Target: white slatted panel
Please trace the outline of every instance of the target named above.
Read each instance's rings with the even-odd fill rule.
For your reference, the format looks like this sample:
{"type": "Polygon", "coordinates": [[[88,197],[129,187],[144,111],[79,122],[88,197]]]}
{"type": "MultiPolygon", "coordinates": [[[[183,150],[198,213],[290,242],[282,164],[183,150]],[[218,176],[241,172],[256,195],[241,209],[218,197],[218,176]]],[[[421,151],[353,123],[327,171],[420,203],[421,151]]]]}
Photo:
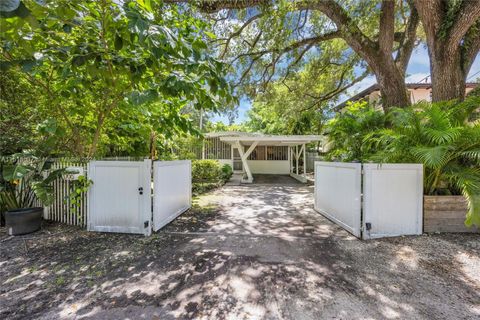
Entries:
{"type": "Polygon", "coordinates": [[[371,229],[364,228],[363,238],[366,239],[405,235],[413,235],[422,234],[423,206],[423,166],[420,164],[363,164],[364,173],[363,190],[364,194],[363,211],[364,224],[371,223],[371,229]]]}
{"type": "Polygon", "coordinates": [[[88,174],[93,183],[89,191],[88,222],[87,227],[89,231],[136,233],[147,235],[151,233],[151,160],[145,160],[141,162],[129,161],[93,161],[89,163],[88,174]]]}
{"type": "Polygon", "coordinates": [[[191,207],[192,193],[191,161],[187,160],[181,161],[157,161],[153,163],[154,183],[153,220],[153,230],[156,231],[163,227],[191,207]]]}
{"type": "Polygon", "coordinates": [[[314,208],[323,215],[339,225],[356,236],[360,238],[361,228],[361,163],[315,162],[315,173],[314,208]]]}

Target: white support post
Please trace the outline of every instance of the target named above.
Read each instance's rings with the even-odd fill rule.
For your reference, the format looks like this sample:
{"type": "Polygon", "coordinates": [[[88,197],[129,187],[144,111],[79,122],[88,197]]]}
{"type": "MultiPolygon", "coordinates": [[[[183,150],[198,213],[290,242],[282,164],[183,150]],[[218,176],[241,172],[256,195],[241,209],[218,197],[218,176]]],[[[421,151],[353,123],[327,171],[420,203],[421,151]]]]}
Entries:
{"type": "Polygon", "coordinates": [[[242,146],[239,141],[235,141],[240,154],[243,166],[244,169],[247,174],[247,183],[252,183],[253,181],[253,176],[247,162],[248,157],[258,144],[258,141],[254,141],[250,147],[248,148],[246,152],[244,152],[242,146]]]}
{"type": "Polygon", "coordinates": [[[291,146],[286,147],[288,148],[288,154],[289,168],[289,172],[292,173],[292,159],[291,150],[291,146]]]}
{"type": "Polygon", "coordinates": [[[299,167],[298,169],[299,164],[298,159],[299,155],[298,150],[298,145],[296,145],[295,147],[295,151],[296,167],[296,173],[298,176],[299,172],[299,167]]]}
{"type": "Polygon", "coordinates": [[[306,177],[306,148],[304,143],[302,147],[303,151],[303,176],[306,177]]]}
{"type": "Polygon", "coordinates": [[[202,160],[206,159],[205,158],[205,138],[202,142],[202,160]]]}

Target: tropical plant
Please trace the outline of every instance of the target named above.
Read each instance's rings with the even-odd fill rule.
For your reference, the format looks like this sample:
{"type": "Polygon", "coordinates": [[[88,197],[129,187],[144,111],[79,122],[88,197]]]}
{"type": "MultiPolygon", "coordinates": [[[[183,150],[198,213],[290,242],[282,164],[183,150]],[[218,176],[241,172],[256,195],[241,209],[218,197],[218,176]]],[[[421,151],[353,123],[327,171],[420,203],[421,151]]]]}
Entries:
{"type": "Polygon", "coordinates": [[[328,151],[326,155],[326,160],[333,160],[349,162],[354,161],[360,162],[363,161],[375,152],[375,147],[366,143],[364,137],[372,132],[385,126],[385,114],[381,111],[377,110],[366,102],[361,101],[349,104],[346,108],[327,123],[325,130],[327,137],[327,143],[324,148],[328,151]]]}
{"type": "Polygon", "coordinates": [[[388,120],[392,127],[381,129],[364,137],[364,143],[372,148],[376,148],[378,152],[369,158],[370,160],[383,162],[424,163],[424,191],[426,195],[463,194],[469,203],[469,211],[466,218],[466,225],[475,225],[480,226],[480,121],[470,122],[468,120],[472,113],[480,107],[480,97],[468,97],[464,102],[458,103],[454,101],[433,103],[422,102],[405,109],[396,109],[388,115],[388,120]]]}
{"type": "Polygon", "coordinates": [[[47,206],[52,203],[54,199],[53,186],[53,181],[63,175],[68,170],[64,168],[52,170],[52,161],[36,157],[32,155],[20,154],[9,157],[2,158],[0,162],[0,212],[21,208],[26,208],[34,206],[35,200],[39,200],[43,205],[47,206]]]}

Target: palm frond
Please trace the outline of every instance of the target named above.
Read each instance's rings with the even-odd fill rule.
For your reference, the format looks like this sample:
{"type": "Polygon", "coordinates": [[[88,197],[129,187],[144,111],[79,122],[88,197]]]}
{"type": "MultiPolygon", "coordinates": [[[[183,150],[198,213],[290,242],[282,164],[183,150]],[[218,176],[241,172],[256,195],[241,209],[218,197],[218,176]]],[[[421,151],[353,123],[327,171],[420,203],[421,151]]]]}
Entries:
{"type": "Polygon", "coordinates": [[[449,147],[445,146],[441,146],[427,147],[419,146],[412,148],[412,154],[417,158],[419,163],[424,163],[428,167],[436,169],[446,165],[449,159],[449,147]]]}

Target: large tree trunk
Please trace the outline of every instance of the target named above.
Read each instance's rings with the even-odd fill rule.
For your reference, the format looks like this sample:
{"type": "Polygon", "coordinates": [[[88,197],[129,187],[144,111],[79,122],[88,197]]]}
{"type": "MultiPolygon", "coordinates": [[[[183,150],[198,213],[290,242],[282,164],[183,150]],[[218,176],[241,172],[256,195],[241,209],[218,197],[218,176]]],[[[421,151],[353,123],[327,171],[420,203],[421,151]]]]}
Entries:
{"type": "Polygon", "coordinates": [[[407,90],[403,73],[397,67],[393,58],[389,57],[385,59],[378,59],[376,63],[371,65],[377,80],[380,90],[383,108],[386,114],[392,107],[404,107],[409,106],[411,102],[407,94],[407,90]]]}
{"type": "Polygon", "coordinates": [[[467,73],[463,70],[462,66],[461,55],[459,50],[447,54],[443,45],[436,43],[433,50],[429,50],[431,72],[432,90],[432,101],[436,102],[439,101],[457,99],[463,100],[465,96],[466,82],[467,73]]]}
{"type": "Polygon", "coordinates": [[[425,31],[429,54],[432,79],[432,102],[456,99],[464,100],[465,92],[466,78],[474,60],[480,48],[480,36],[476,30],[480,22],[480,0],[463,1],[454,11],[454,2],[435,0],[415,0],[415,6],[418,12],[425,31]]]}

